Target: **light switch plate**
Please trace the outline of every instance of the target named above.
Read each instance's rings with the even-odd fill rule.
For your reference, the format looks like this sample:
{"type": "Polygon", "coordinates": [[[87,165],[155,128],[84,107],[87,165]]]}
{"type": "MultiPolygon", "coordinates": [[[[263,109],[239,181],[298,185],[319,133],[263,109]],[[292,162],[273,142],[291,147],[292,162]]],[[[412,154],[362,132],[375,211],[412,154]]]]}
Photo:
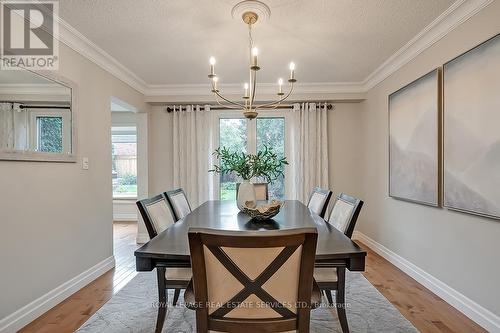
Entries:
{"type": "Polygon", "coordinates": [[[89,168],[89,158],[87,157],[83,157],[82,160],[82,169],[84,170],[88,170],[89,168]]]}

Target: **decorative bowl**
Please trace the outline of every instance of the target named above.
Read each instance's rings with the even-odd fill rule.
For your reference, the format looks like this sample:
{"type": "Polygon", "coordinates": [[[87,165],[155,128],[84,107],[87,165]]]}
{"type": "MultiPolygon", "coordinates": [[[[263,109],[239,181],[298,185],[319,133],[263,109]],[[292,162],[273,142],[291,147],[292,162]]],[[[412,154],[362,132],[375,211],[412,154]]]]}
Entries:
{"type": "Polygon", "coordinates": [[[257,206],[255,202],[251,201],[247,201],[244,206],[242,211],[246,214],[250,216],[253,220],[257,220],[261,221],[270,219],[278,214],[283,203],[283,202],[276,200],[272,200],[271,202],[263,205],[257,206]]]}

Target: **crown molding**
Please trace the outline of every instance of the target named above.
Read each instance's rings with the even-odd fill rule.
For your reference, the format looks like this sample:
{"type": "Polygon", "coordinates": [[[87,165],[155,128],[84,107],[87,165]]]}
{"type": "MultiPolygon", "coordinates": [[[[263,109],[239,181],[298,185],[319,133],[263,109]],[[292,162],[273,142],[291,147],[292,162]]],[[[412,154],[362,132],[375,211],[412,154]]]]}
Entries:
{"type": "Polygon", "coordinates": [[[20,84],[0,84],[0,94],[9,95],[46,95],[61,96],[65,96],[69,98],[70,94],[69,89],[58,84],[27,84],[24,83],[20,84]]]}
{"type": "Polygon", "coordinates": [[[383,63],[364,80],[364,85],[365,91],[368,91],[405,65],[414,59],[420,54],[444,37],[449,33],[490,4],[494,0],[458,0],[405,45],[383,63]]]}
{"type": "MultiPolygon", "coordinates": [[[[305,94],[309,93],[316,94],[355,93],[360,93],[364,92],[364,87],[362,83],[356,82],[341,82],[337,83],[327,82],[320,82],[316,83],[297,83],[294,88],[294,93],[301,94],[305,94]]],[[[210,83],[204,84],[154,85],[148,85],[147,96],[190,96],[194,95],[201,96],[212,96],[213,94],[210,89],[210,83]]],[[[241,95],[243,91],[242,84],[222,84],[218,87],[224,95],[241,95]]],[[[258,85],[258,94],[261,95],[271,96],[276,94],[277,90],[276,84],[268,83],[263,83],[258,85]]]]}
{"type": "Polygon", "coordinates": [[[129,69],[82,34],[68,23],[58,16],[57,20],[59,24],[59,34],[58,39],[72,49],[111,74],[142,94],[147,94],[147,83],[129,69]]]}
{"type": "MultiPolygon", "coordinates": [[[[457,0],[456,2],[377,68],[362,82],[325,82],[297,84],[294,93],[301,94],[320,94],[365,93],[394,73],[456,28],[494,1],[492,0],[457,0]]],[[[174,96],[180,97],[185,96],[211,96],[209,84],[174,84],[162,85],[148,84],[133,72],[95,44],[61,18],[58,18],[59,24],[59,40],[77,52],[147,97],[174,96]]],[[[220,86],[225,94],[237,96],[241,94],[242,89],[240,84],[225,84],[220,86]]],[[[259,94],[270,96],[274,95],[276,87],[274,84],[265,84],[259,84],[259,94]]]]}

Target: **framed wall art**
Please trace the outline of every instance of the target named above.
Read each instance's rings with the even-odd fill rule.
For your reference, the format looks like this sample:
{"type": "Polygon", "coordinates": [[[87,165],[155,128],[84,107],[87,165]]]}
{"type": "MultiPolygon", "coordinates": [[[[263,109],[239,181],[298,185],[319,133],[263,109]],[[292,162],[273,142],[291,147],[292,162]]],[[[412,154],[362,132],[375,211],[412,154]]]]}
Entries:
{"type": "Polygon", "coordinates": [[[444,198],[443,205],[448,208],[494,218],[500,218],[500,34],[461,55],[445,64],[443,68],[443,108],[443,180],[444,198]]]}
{"type": "Polygon", "coordinates": [[[440,132],[441,88],[440,81],[441,72],[439,68],[434,70],[393,93],[389,97],[389,195],[394,198],[435,206],[440,206],[440,132]]]}

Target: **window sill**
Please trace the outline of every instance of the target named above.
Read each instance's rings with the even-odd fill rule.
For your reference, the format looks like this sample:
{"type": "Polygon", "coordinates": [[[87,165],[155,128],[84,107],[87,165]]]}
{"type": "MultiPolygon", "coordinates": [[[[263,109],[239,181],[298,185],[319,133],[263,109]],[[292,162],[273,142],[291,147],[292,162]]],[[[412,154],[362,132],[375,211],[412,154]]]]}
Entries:
{"type": "Polygon", "coordinates": [[[137,197],[127,196],[123,196],[125,197],[113,197],[113,201],[137,201],[137,197]]]}

